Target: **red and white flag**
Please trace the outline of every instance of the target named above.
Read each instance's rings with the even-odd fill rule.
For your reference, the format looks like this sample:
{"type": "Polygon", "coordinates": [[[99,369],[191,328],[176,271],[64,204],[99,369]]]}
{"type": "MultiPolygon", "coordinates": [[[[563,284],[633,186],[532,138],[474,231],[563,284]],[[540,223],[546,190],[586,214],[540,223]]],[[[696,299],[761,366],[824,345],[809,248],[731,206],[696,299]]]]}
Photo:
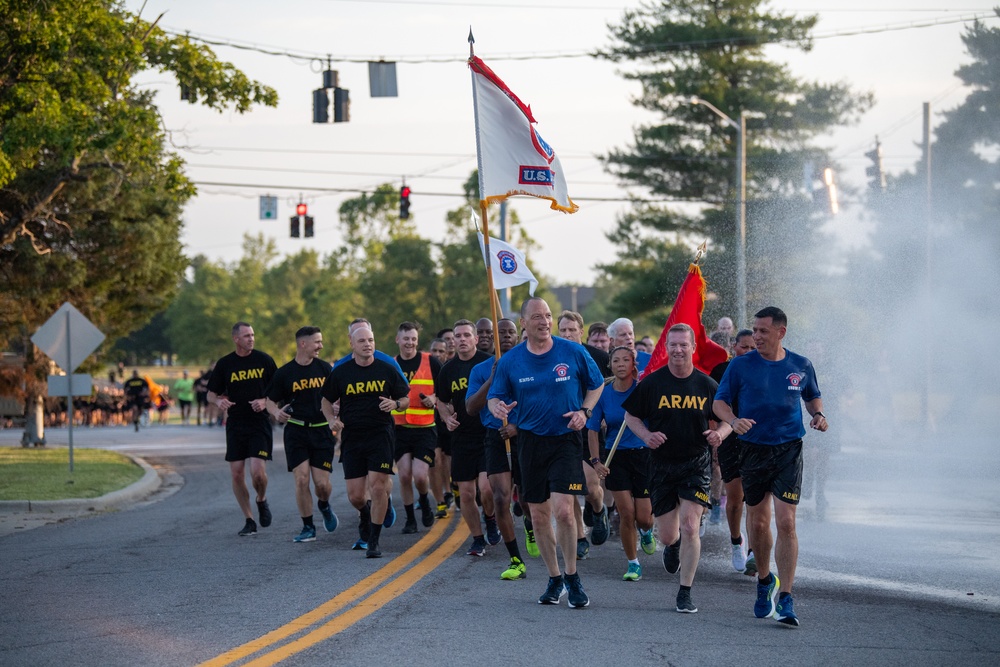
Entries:
{"type": "Polygon", "coordinates": [[[545,142],[534,127],[535,120],[530,110],[479,57],[473,56],[468,60],[472,75],[476,127],[480,200],[488,204],[502,201],[510,196],[523,195],[551,200],[551,208],[568,213],[575,213],[579,208],[569,197],[564,173],[559,160],[551,146],[545,142]]]}
{"type": "Polygon", "coordinates": [[[697,264],[691,263],[689,267],[689,271],[679,291],[673,307],[653,351],[652,356],[640,378],[647,376],[667,363],[668,357],[666,346],[667,333],[674,324],[683,323],[693,328],[695,336],[695,349],[693,359],[694,366],[708,375],[715,366],[727,360],[728,356],[726,350],[708,338],[702,320],[707,285],[697,264]]]}

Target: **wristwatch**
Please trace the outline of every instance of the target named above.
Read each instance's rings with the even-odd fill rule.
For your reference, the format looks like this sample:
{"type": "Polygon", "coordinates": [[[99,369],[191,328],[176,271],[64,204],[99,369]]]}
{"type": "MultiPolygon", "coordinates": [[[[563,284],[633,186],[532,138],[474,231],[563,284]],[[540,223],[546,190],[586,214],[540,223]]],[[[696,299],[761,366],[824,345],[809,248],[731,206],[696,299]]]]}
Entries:
{"type": "Polygon", "coordinates": [[[593,466],[598,465],[596,464],[600,463],[600,459],[598,457],[594,457],[590,459],[589,463],[593,466]]]}
{"type": "Polygon", "coordinates": [[[401,402],[399,399],[396,399],[395,403],[396,407],[397,412],[398,411],[400,410],[401,402]]]}
{"type": "Polygon", "coordinates": [[[591,418],[592,414],[592,409],[590,408],[583,407],[582,409],[584,412],[587,419],[591,418]]]}

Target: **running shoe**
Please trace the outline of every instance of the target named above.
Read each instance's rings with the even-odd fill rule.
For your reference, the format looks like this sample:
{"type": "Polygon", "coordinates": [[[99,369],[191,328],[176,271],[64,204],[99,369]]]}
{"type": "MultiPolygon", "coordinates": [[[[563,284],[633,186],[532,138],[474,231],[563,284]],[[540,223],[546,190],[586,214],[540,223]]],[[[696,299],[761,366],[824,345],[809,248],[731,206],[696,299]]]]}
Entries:
{"type": "Polygon", "coordinates": [[[610,525],[607,507],[603,507],[601,512],[593,515],[593,528],[591,532],[591,540],[596,547],[606,542],[610,533],[610,525]]]}
{"type": "Polygon", "coordinates": [[[387,529],[392,527],[396,520],[396,513],[393,507],[391,495],[389,495],[386,511],[382,526],[387,529]]]}
{"type": "Polygon", "coordinates": [[[567,592],[562,575],[555,577],[549,577],[549,581],[546,590],[538,600],[538,604],[553,605],[558,605],[562,596],[567,592]]]}
{"type": "Polygon", "coordinates": [[[589,553],[590,548],[590,544],[586,537],[578,538],[577,545],[577,560],[583,560],[587,558],[589,553]]]}
{"type": "Polygon", "coordinates": [[[437,505],[437,511],[435,515],[435,519],[443,519],[447,518],[447,512],[448,506],[442,502],[437,505]]]}
{"type": "Polygon", "coordinates": [[[775,613],[775,600],[780,582],[777,576],[772,572],[767,583],[761,583],[758,579],[757,590],[757,598],[754,605],[754,615],[758,618],[767,618],[771,616],[775,613]]]}
{"type": "Polygon", "coordinates": [[[647,531],[640,530],[639,531],[639,537],[640,545],[644,553],[651,555],[655,553],[656,547],[656,540],[651,529],[647,531]]]}
{"type": "Polygon", "coordinates": [[[316,530],[314,526],[304,526],[301,532],[293,538],[293,542],[298,543],[312,542],[316,540],[316,530]]]}
{"type": "Polygon", "coordinates": [[[594,527],[594,519],[595,515],[593,510],[589,503],[585,501],[583,508],[583,520],[586,527],[594,527]]]}
{"type": "Polygon", "coordinates": [[[360,539],[358,539],[352,547],[352,550],[367,550],[368,546],[367,541],[360,539]]]}
{"type": "Polygon", "coordinates": [[[445,493],[444,498],[445,509],[448,509],[455,503],[456,495],[454,492],[454,486],[453,490],[445,493]]]}
{"type": "Polygon", "coordinates": [[[709,522],[712,525],[717,525],[721,523],[721,507],[720,503],[718,499],[713,499],[712,503],[712,507],[710,511],[709,522]]]}
{"type": "Polygon", "coordinates": [[[565,575],[565,583],[568,590],[568,605],[572,608],[584,608],[590,605],[590,600],[583,588],[579,573],[571,575],[565,575]]]}
{"type": "Polygon", "coordinates": [[[483,536],[475,536],[470,547],[466,553],[466,555],[480,557],[484,556],[486,551],[486,543],[483,536]]]}
{"type": "Polygon", "coordinates": [[[530,558],[537,558],[541,555],[535,538],[533,529],[525,528],[525,534],[526,538],[525,541],[526,551],[530,558]]]}
{"type": "Polygon", "coordinates": [[[754,555],[752,551],[749,551],[746,562],[746,565],[743,573],[748,576],[756,576],[758,571],[754,555]]]}
{"type": "Polygon", "coordinates": [[[497,522],[495,517],[486,518],[485,522],[486,530],[486,539],[489,545],[494,546],[498,545],[502,541],[502,537],[498,528],[497,522]]]}
{"type": "Polygon", "coordinates": [[[256,524],[253,519],[247,518],[244,526],[238,533],[239,536],[253,536],[257,534],[257,528],[256,524]]]}
{"type": "Polygon", "coordinates": [[[256,502],[259,514],[259,522],[261,527],[269,527],[272,521],[272,515],[267,500],[256,502]]]}
{"type": "Polygon", "coordinates": [[[337,516],[329,505],[325,508],[320,508],[321,516],[322,514],[325,529],[329,534],[335,531],[339,524],[339,520],[337,516]]]}
{"type": "Polygon", "coordinates": [[[408,518],[402,530],[402,534],[414,534],[418,532],[417,524],[415,517],[413,518],[408,518]]]}
{"type": "Polygon", "coordinates": [[[503,580],[514,580],[526,578],[526,566],[520,558],[516,557],[511,557],[510,563],[507,569],[501,573],[500,578],[503,580]]]}
{"type": "Polygon", "coordinates": [[[665,570],[670,574],[674,574],[678,572],[680,564],[679,556],[681,539],[679,537],[678,540],[673,544],[665,546],[662,557],[665,570]]]}
{"type": "Polygon", "coordinates": [[[638,563],[633,563],[629,562],[627,572],[623,576],[623,581],[637,581],[642,578],[641,569],[641,565],[638,563]]]}
{"type": "Polygon", "coordinates": [[[748,560],[745,548],[746,538],[742,534],[740,544],[735,544],[731,545],[732,551],[732,565],[735,571],[742,574],[746,569],[748,560]]]}
{"type": "Polygon", "coordinates": [[[382,553],[379,546],[378,541],[374,541],[368,543],[366,551],[366,558],[372,559],[373,558],[382,558],[382,553]]]}
{"type": "Polygon", "coordinates": [[[703,512],[700,519],[699,534],[700,538],[704,536],[706,531],[706,519],[705,521],[706,514],[703,512]]]}
{"type": "Polygon", "coordinates": [[[691,594],[689,590],[680,590],[677,595],[676,602],[676,611],[680,613],[696,613],[698,610],[693,603],[691,598],[691,594]]]}
{"type": "Polygon", "coordinates": [[[774,617],[778,622],[795,627],[799,626],[799,622],[793,607],[793,599],[791,595],[787,595],[778,600],[774,617]]]}
{"type": "Polygon", "coordinates": [[[431,527],[435,520],[435,516],[430,504],[429,499],[425,499],[418,502],[421,514],[421,521],[425,527],[431,527]]]}

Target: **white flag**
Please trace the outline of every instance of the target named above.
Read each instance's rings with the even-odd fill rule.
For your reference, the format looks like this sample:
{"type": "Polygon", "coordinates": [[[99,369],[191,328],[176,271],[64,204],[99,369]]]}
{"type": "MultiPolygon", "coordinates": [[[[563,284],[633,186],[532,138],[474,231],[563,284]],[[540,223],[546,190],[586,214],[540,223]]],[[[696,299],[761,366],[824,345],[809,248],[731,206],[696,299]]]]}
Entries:
{"type": "MultiPolygon", "coordinates": [[[[495,289],[502,289],[529,283],[529,294],[533,296],[538,285],[538,281],[528,267],[524,255],[514,247],[500,240],[490,237],[490,255],[495,289]]],[[[481,249],[485,256],[486,251],[483,233],[477,232],[481,249]]]]}
{"type": "Polygon", "coordinates": [[[546,143],[532,125],[536,122],[529,107],[519,100],[484,62],[475,55],[468,60],[472,74],[477,140],[480,200],[489,203],[500,202],[513,195],[525,195],[548,199],[552,202],[551,208],[573,214],[579,207],[569,198],[565,176],[559,160],[551,146],[546,143]]]}

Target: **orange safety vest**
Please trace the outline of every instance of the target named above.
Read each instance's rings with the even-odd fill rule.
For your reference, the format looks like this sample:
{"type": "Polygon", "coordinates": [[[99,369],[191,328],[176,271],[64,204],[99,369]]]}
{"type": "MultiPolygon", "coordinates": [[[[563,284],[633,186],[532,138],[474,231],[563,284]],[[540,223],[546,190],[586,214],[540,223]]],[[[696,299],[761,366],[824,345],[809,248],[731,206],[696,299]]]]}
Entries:
{"type": "Polygon", "coordinates": [[[403,411],[392,410],[393,418],[397,426],[412,427],[428,427],[435,425],[434,414],[434,409],[425,408],[420,397],[421,392],[426,395],[433,394],[434,386],[430,363],[430,354],[425,352],[418,352],[421,356],[421,362],[409,384],[409,395],[410,403],[408,408],[403,411]]]}

